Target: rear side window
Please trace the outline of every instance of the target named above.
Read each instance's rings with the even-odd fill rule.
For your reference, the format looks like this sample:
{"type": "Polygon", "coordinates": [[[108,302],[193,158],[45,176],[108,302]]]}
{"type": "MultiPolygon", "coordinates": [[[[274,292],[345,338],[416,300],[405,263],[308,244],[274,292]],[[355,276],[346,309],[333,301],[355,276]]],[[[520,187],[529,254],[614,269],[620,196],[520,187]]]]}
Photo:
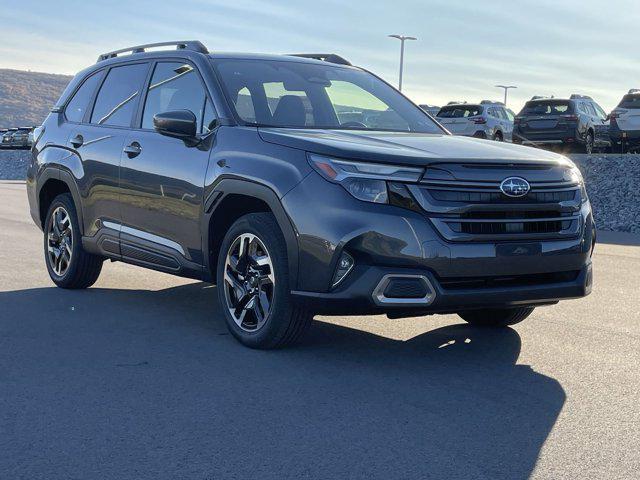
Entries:
{"type": "Polygon", "coordinates": [[[463,118],[481,115],[482,113],[482,107],[478,106],[467,106],[457,105],[455,106],[445,106],[438,112],[437,117],[446,118],[463,118]]]}
{"type": "Polygon", "coordinates": [[[573,113],[573,109],[571,103],[568,101],[531,101],[526,103],[521,115],[560,115],[569,113],[573,113]]]}
{"type": "Polygon", "coordinates": [[[66,119],[71,122],[81,122],[84,118],[85,113],[89,107],[89,103],[93,95],[103,76],[104,72],[101,71],[88,77],[74,95],[67,105],[65,112],[66,119]]]}
{"type": "Polygon", "coordinates": [[[92,124],[116,126],[130,126],[140,95],[141,88],[147,73],[148,64],[136,64],[112,68],[109,72],[98,94],[92,114],[91,119],[92,124]]]}
{"type": "Polygon", "coordinates": [[[149,87],[144,109],[142,124],[142,128],[153,129],[153,116],[158,113],[179,110],[189,110],[194,113],[198,121],[198,132],[202,132],[202,125],[206,96],[204,88],[195,69],[189,64],[174,62],[161,62],[156,65],[149,87]]]}
{"type": "Polygon", "coordinates": [[[640,109],[640,94],[628,94],[623,97],[618,107],[628,109],[640,109]]]}

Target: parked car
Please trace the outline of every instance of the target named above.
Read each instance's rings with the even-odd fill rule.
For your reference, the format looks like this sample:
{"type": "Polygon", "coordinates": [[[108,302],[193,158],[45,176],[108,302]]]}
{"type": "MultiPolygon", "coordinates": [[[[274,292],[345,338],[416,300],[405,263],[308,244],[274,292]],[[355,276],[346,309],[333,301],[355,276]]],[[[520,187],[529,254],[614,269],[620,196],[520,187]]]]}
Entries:
{"type": "Polygon", "coordinates": [[[21,127],[16,129],[11,138],[10,147],[16,149],[26,149],[30,148],[29,137],[30,132],[32,131],[32,127],[21,127]]]}
{"type": "Polygon", "coordinates": [[[615,151],[632,151],[640,149],[640,89],[631,89],[622,99],[618,105],[610,114],[610,136],[613,147],[615,151]]]}
{"type": "Polygon", "coordinates": [[[514,143],[534,146],[551,147],[580,152],[591,153],[595,150],[605,150],[610,147],[609,126],[609,121],[603,109],[589,96],[574,94],[567,99],[535,97],[526,103],[523,109],[515,118],[513,139],[514,143]]]}
{"type": "Polygon", "coordinates": [[[420,104],[419,106],[426,112],[433,116],[434,117],[436,116],[441,107],[433,105],[425,104],[420,104]]]}
{"type": "Polygon", "coordinates": [[[15,128],[9,128],[2,136],[2,143],[1,141],[2,148],[12,148],[13,137],[14,133],[19,129],[15,128]]]}
{"type": "Polygon", "coordinates": [[[436,116],[439,122],[455,135],[462,135],[485,139],[490,139],[498,141],[511,141],[513,129],[513,113],[500,102],[485,100],[479,104],[455,103],[442,107],[436,116]]]}
{"type": "Polygon", "coordinates": [[[453,136],[416,105],[378,77],[333,54],[272,55],[211,53],[198,41],[142,45],[103,54],[96,63],[74,77],[43,124],[34,133],[35,142],[26,178],[31,217],[43,231],[44,261],[53,282],[61,288],[87,288],[97,280],[105,258],[215,283],[221,312],[231,333],[243,344],[256,348],[276,348],[298,339],[315,314],[385,314],[393,318],[455,312],[472,325],[507,326],[524,320],[536,307],[590,294],[592,280],[591,257],[595,236],[591,209],[579,170],[566,158],[552,152],[453,136]],[[335,110],[338,105],[346,112],[360,112],[360,120],[341,121],[335,110]]]}
{"type": "Polygon", "coordinates": [[[3,142],[4,135],[8,132],[8,129],[6,128],[0,128],[0,148],[2,148],[4,147],[3,142]]]}

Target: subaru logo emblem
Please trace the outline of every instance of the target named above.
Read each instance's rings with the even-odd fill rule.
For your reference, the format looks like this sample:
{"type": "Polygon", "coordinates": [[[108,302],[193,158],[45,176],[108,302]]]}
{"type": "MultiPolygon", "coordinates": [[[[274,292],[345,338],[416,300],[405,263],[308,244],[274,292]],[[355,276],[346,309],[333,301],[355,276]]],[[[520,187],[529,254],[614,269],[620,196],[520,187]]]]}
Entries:
{"type": "Polygon", "coordinates": [[[525,179],[518,177],[509,177],[502,181],[500,185],[500,189],[506,196],[513,197],[521,197],[526,195],[530,190],[530,185],[525,179]]]}

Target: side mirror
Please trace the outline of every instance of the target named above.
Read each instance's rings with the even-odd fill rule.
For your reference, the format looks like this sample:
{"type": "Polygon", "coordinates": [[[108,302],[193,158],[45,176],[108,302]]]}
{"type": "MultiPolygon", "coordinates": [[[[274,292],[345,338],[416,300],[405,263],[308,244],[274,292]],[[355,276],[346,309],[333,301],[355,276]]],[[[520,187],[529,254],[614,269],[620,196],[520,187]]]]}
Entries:
{"type": "Polygon", "coordinates": [[[153,124],[156,131],[161,134],[166,136],[183,140],[187,146],[194,146],[198,144],[199,140],[197,137],[197,120],[195,114],[189,110],[175,110],[156,114],[153,118],[153,124]]]}

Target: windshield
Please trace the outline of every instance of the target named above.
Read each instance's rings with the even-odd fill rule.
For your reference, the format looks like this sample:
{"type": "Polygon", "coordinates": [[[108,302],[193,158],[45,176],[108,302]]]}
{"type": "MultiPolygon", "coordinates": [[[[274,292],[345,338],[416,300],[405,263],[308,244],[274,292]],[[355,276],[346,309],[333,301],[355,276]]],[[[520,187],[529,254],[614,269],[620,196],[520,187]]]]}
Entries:
{"type": "Polygon", "coordinates": [[[560,101],[545,101],[530,101],[526,103],[524,108],[520,113],[520,115],[560,115],[574,112],[571,103],[572,102],[559,100],[560,101]]]}
{"type": "Polygon", "coordinates": [[[357,69],[328,64],[323,65],[291,61],[235,59],[217,59],[212,62],[222,82],[229,101],[242,121],[260,126],[303,128],[373,130],[431,133],[445,133],[442,129],[418,107],[410,102],[394,89],[370,73],[357,69]]]}

